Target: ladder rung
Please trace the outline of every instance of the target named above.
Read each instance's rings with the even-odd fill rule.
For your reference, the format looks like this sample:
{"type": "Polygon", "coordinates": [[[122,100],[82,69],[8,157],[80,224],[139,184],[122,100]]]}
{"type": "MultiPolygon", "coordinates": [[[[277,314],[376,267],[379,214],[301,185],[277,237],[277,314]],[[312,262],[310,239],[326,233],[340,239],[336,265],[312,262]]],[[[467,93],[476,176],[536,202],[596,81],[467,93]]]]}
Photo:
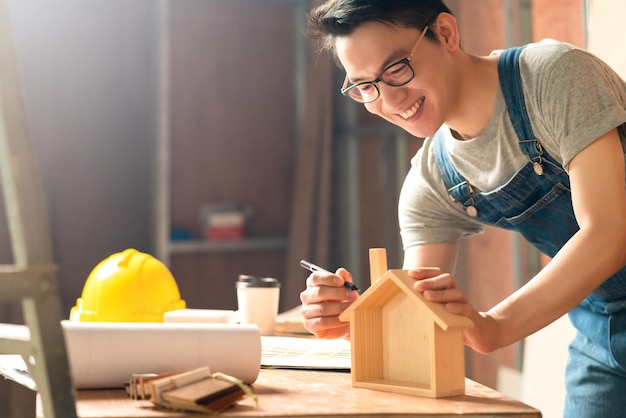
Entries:
{"type": "Polygon", "coordinates": [[[12,301],[33,296],[45,290],[53,281],[56,268],[50,265],[22,267],[13,265],[0,265],[0,301],[12,301]]]}
{"type": "Polygon", "coordinates": [[[0,353],[11,354],[18,353],[24,355],[29,355],[32,350],[30,335],[30,331],[26,325],[0,324],[0,353]]]}
{"type": "Polygon", "coordinates": [[[56,273],[57,267],[51,264],[37,265],[21,266],[13,264],[0,264],[0,276],[29,275],[40,275],[52,273],[56,273]]]}

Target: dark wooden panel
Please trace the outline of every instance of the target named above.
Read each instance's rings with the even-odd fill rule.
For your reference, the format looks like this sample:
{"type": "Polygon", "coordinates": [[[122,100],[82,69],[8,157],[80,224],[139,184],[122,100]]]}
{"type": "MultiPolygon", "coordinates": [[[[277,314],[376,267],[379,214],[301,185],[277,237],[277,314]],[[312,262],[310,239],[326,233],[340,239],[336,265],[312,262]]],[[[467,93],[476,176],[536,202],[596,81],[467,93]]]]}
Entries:
{"type": "Polygon", "coordinates": [[[198,209],[207,202],[228,200],[254,206],[255,213],[248,230],[251,235],[286,234],[292,183],[294,130],[293,47],[293,5],[283,1],[268,1],[258,2],[242,0],[204,1],[184,1],[172,2],[172,90],[171,113],[172,136],[171,151],[172,163],[171,188],[172,220],[174,225],[190,228],[199,235],[198,209]]]}
{"type": "Polygon", "coordinates": [[[383,184],[383,142],[386,138],[376,137],[359,138],[359,207],[363,209],[360,216],[361,239],[360,244],[361,262],[360,271],[367,276],[359,278],[360,283],[369,283],[369,263],[368,254],[369,248],[378,247],[385,247],[385,204],[386,188],[390,187],[395,189],[395,185],[383,184]]]}
{"type": "MultiPolygon", "coordinates": [[[[185,300],[188,308],[209,309],[237,309],[235,282],[240,274],[247,274],[265,277],[274,277],[283,283],[284,257],[283,251],[253,251],[255,252],[199,254],[179,255],[172,258],[172,268],[180,290],[181,298],[185,300]]],[[[302,286],[303,290],[307,273],[303,270],[302,286]]],[[[293,306],[282,306],[283,310],[293,306]]]]}
{"type": "MultiPolygon", "coordinates": [[[[171,3],[171,226],[189,228],[195,237],[203,237],[199,213],[201,207],[208,202],[227,201],[253,207],[253,214],[246,226],[246,236],[287,236],[292,189],[294,150],[294,48],[293,3],[281,1],[218,0],[182,0],[171,3]]],[[[274,276],[283,281],[286,254],[284,250],[273,251],[212,253],[172,256],[171,269],[190,307],[234,309],[236,304],[234,282],[240,273],[274,276]]]]}

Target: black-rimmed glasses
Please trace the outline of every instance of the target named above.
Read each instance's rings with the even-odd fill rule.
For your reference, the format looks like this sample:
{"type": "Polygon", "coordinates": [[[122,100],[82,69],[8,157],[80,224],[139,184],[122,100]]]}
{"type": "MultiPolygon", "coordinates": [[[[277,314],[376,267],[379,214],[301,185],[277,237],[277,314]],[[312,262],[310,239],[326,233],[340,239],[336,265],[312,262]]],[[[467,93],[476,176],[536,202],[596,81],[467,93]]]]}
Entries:
{"type": "Polygon", "coordinates": [[[362,82],[348,86],[348,79],[347,74],[341,89],[341,93],[360,103],[369,103],[374,101],[379,98],[380,92],[377,83],[382,82],[393,87],[400,87],[410,82],[414,77],[414,71],[410,63],[413,57],[413,53],[418,47],[428,30],[428,26],[425,26],[413,47],[407,57],[390,65],[383,70],[378,78],[372,81],[362,82]]]}

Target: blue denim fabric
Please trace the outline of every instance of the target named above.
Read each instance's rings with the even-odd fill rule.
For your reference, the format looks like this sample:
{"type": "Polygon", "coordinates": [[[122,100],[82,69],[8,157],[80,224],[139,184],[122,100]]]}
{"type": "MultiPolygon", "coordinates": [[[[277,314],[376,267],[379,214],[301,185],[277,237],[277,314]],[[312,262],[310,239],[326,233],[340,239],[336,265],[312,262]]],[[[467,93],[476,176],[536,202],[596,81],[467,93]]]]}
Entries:
{"type": "Polygon", "coordinates": [[[626,312],[621,305],[615,312],[616,304],[608,304],[603,300],[592,295],[587,298],[568,315],[578,331],[570,346],[565,379],[567,393],[564,414],[566,418],[591,417],[626,417],[626,312]]]}
{"type": "MultiPolygon", "coordinates": [[[[519,232],[533,245],[548,256],[554,256],[579,228],[574,215],[571,197],[569,177],[559,163],[545,151],[534,135],[526,109],[519,70],[521,47],[508,49],[500,55],[498,72],[507,109],[518,138],[521,151],[528,156],[529,162],[504,185],[492,191],[477,193],[468,181],[456,171],[447,154],[441,132],[437,133],[434,142],[434,151],[442,177],[452,199],[462,204],[470,215],[475,214],[477,219],[486,224],[519,232]]],[[[568,315],[578,332],[570,347],[566,378],[567,395],[565,417],[570,418],[586,417],[593,418],[626,416],[626,266],[600,286],[568,315]]]]}

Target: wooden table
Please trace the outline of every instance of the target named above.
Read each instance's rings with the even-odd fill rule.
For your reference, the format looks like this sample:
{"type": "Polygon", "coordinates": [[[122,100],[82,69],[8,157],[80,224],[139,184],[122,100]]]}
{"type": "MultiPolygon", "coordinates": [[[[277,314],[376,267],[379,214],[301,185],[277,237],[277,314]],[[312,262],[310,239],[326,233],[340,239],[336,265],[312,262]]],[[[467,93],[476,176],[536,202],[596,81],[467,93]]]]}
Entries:
{"type": "MultiPolygon", "coordinates": [[[[468,379],[464,396],[435,399],[355,388],[351,386],[350,373],[298,370],[262,369],[254,386],[259,398],[259,410],[254,410],[254,401],[245,398],[220,416],[227,417],[326,417],[364,417],[368,418],[413,416],[424,417],[479,417],[540,418],[542,413],[533,408],[468,379]]],[[[77,397],[77,411],[80,418],[191,417],[205,416],[204,414],[172,412],[157,409],[150,401],[129,399],[121,390],[79,390],[77,397]]],[[[42,416],[39,406],[37,416],[42,416]]]]}

